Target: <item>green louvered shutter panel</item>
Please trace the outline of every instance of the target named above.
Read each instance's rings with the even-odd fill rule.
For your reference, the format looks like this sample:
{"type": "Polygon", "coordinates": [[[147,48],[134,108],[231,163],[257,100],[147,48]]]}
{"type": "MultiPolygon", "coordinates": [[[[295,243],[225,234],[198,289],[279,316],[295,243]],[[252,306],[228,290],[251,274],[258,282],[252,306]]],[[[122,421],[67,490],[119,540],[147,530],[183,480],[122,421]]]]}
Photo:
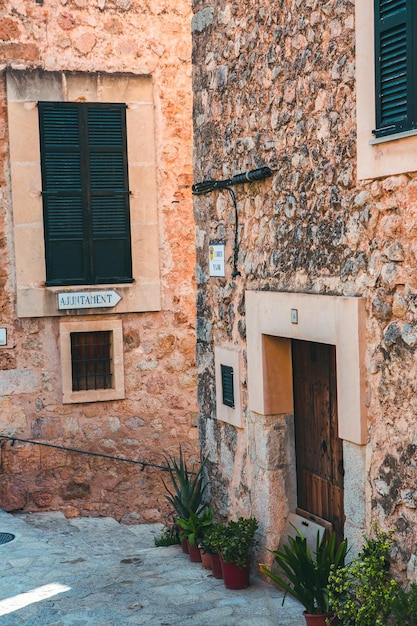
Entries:
{"type": "Polygon", "coordinates": [[[417,82],[414,75],[416,48],[414,41],[415,19],[416,12],[413,7],[414,0],[375,0],[375,49],[376,103],[376,128],[375,133],[377,137],[405,131],[414,128],[417,120],[415,114],[416,105],[415,96],[417,82]]]}
{"type": "Polygon", "coordinates": [[[130,282],[132,278],[129,198],[125,110],[125,105],[87,105],[89,159],[91,220],[91,234],[93,277],[94,283],[117,282],[130,282]]]}
{"type": "Polygon", "coordinates": [[[234,408],[235,404],[234,399],[234,378],[233,367],[221,364],[221,372],[222,394],[222,400],[224,405],[234,408]]]}
{"type": "Polygon", "coordinates": [[[45,239],[47,279],[47,285],[90,284],[132,282],[128,178],[125,112],[125,105],[78,103],[39,103],[45,239]]]}
{"type": "Polygon", "coordinates": [[[84,206],[82,184],[82,160],[80,142],[80,111],[78,106],[64,106],[60,103],[46,103],[39,103],[43,199],[46,266],[46,281],[47,285],[81,284],[86,281],[87,271],[87,252],[84,239],[85,224],[84,219],[84,206]]]}

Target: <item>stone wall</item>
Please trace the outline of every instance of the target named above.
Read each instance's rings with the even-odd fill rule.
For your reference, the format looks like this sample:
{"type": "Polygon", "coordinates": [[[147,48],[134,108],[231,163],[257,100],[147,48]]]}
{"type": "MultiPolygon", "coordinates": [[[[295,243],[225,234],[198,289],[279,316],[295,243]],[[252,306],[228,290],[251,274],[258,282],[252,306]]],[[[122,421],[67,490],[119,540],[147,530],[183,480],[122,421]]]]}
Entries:
{"type": "MultiPolygon", "coordinates": [[[[0,198],[0,326],[8,330],[7,346],[0,348],[0,432],[8,435],[164,465],[164,454],[178,454],[178,443],[183,443],[188,458],[197,459],[195,336],[194,234],[190,187],[192,180],[191,149],[191,123],[190,6],[186,0],[176,2],[147,0],[45,0],[41,3],[18,0],[0,0],[0,198]],[[49,71],[128,73],[153,77],[156,164],[162,310],[158,312],[118,314],[123,324],[125,395],[124,400],[79,404],[63,404],[59,352],[59,317],[18,318],[16,310],[16,278],[14,260],[13,223],[5,82],[6,69],[38,68],[49,71]]],[[[111,515],[119,519],[138,521],[160,521],[167,510],[160,470],[88,456],[20,443],[3,442],[1,448],[1,468],[0,507],[9,510],[63,510],[66,515],[111,515]]]]}
{"type": "MultiPolygon", "coordinates": [[[[245,289],[365,297],[367,310],[365,375],[369,442],[366,448],[366,522],[362,530],[370,533],[374,519],[384,528],[397,528],[399,565],[414,570],[416,530],[416,345],[416,172],[358,182],[356,175],[355,65],[355,9],[353,0],[283,0],[277,5],[259,0],[249,3],[195,0],[193,26],[195,180],[221,179],[267,164],[275,173],[268,181],[235,187],[238,211],[238,277],[231,277],[235,220],[233,205],[226,191],[195,197],[198,296],[197,345],[200,413],[199,426],[203,450],[210,455],[213,497],[220,515],[253,514],[256,487],[250,478],[255,475],[251,453],[252,418],[247,407],[245,289]],[[239,429],[216,420],[213,346],[217,344],[238,348],[243,354],[241,382],[245,428],[239,429]],[[225,279],[208,277],[208,242],[217,239],[226,239],[227,270],[225,279]]],[[[280,502],[285,512],[290,503],[280,502]]]]}

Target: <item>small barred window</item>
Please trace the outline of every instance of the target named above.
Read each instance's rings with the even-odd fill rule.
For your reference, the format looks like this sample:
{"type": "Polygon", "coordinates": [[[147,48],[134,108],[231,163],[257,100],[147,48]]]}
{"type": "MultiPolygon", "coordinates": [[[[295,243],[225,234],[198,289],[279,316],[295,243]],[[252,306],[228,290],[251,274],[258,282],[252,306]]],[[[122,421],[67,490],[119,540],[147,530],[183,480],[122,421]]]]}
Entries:
{"type": "Polygon", "coordinates": [[[95,332],[78,332],[70,334],[71,340],[72,389],[74,391],[85,391],[112,388],[112,331],[97,331],[95,332]]]}

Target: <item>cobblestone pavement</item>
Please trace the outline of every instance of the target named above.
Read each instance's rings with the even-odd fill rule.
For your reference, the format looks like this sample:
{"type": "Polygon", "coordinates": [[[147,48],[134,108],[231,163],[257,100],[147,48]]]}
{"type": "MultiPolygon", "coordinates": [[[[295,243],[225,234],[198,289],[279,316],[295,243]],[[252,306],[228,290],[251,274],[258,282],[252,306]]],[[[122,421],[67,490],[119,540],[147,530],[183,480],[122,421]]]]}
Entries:
{"type": "Polygon", "coordinates": [[[157,524],[129,526],[121,525],[111,518],[86,518],[66,519],[61,513],[44,513],[12,515],[0,510],[0,533],[13,533],[16,539],[0,546],[0,626],[129,626],[133,624],[149,626],[303,626],[302,607],[289,597],[282,607],[282,593],[252,575],[250,588],[240,591],[227,590],[222,581],[215,578],[199,564],[191,563],[179,546],[154,547],[154,536],[160,534],[162,526],[157,524]]]}

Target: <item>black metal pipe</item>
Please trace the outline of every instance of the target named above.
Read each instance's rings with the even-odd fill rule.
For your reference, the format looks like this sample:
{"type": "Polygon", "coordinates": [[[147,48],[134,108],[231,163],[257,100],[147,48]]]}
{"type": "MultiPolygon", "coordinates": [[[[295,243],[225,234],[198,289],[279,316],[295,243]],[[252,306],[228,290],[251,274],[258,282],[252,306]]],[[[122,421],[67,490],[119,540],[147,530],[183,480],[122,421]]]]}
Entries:
{"type": "Polygon", "coordinates": [[[228,179],[218,181],[214,180],[208,180],[192,184],[192,191],[193,195],[200,195],[208,193],[217,189],[225,189],[234,185],[263,180],[273,175],[273,171],[269,167],[265,166],[260,168],[248,171],[244,173],[238,174],[228,179]]]}

